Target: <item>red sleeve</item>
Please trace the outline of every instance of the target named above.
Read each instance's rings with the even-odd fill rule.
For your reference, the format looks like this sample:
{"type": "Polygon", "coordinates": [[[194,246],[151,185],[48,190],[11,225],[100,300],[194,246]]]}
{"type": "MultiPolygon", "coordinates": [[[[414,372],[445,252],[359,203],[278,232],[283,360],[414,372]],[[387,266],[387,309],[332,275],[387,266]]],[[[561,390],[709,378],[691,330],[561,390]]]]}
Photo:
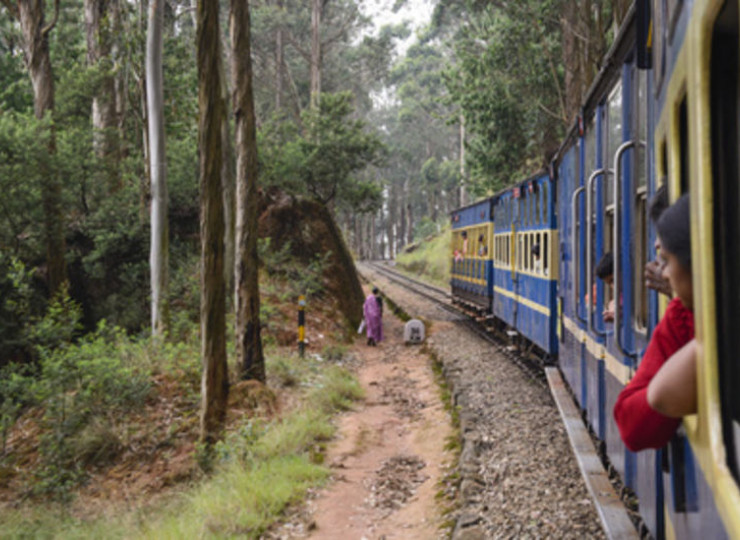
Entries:
{"type": "Polygon", "coordinates": [[[660,368],[673,354],[694,337],[693,314],[681,304],[680,300],[676,298],[671,301],[663,317],[654,330],[647,348],[635,375],[625,388],[619,394],[614,409],[614,417],[618,426],[622,440],[630,450],[637,451],[647,448],[661,448],[669,441],[681,423],[681,419],[667,417],[653,410],[649,405],[647,399],[647,388],[650,381],[660,368]]]}

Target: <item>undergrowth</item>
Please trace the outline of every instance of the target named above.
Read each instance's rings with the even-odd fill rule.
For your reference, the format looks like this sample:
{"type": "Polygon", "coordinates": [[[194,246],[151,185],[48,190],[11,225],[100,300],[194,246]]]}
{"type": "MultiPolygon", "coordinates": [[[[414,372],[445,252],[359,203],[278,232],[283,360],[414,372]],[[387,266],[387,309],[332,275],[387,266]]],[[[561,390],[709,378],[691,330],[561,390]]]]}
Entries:
{"type": "Polygon", "coordinates": [[[422,277],[436,285],[445,288],[449,287],[450,273],[450,253],[451,231],[448,225],[437,235],[421,241],[413,251],[400,253],[396,257],[396,263],[399,268],[417,276],[422,277]]]}
{"type": "Polygon", "coordinates": [[[229,538],[258,538],[283,515],[286,507],[299,501],[309,488],[318,486],[328,478],[329,470],[322,465],[325,445],[336,429],[331,422],[331,415],[346,409],[363,396],[361,387],[356,379],[340,367],[315,360],[292,357],[268,358],[267,367],[270,381],[284,376],[286,366],[293,365],[292,384],[302,390],[301,406],[282,417],[270,421],[258,418],[246,419],[215,446],[213,454],[213,473],[193,488],[154,508],[119,512],[91,521],[81,521],[69,516],[64,506],[34,507],[7,511],[1,514],[4,538],[199,538],[206,537],[229,538]]]}

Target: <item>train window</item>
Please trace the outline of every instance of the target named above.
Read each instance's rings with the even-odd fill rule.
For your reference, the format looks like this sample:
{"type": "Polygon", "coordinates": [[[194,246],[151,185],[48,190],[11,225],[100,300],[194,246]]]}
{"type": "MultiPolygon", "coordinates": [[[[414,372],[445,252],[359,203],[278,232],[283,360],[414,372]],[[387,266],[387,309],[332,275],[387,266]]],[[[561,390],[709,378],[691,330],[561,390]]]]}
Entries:
{"type": "Polygon", "coordinates": [[[531,270],[531,263],[530,265],[531,257],[530,240],[531,234],[525,234],[524,241],[524,267],[527,271],[531,270]]]}
{"type": "MultiPolygon", "coordinates": [[[[622,85],[620,80],[610,94],[608,100],[607,126],[606,129],[606,152],[604,164],[605,168],[610,169],[613,165],[614,158],[619,147],[623,141],[622,102],[622,85]]],[[[602,184],[605,190],[604,197],[605,204],[608,206],[614,203],[613,185],[614,180],[612,175],[607,174],[604,178],[602,184]]]]}
{"type": "Polygon", "coordinates": [[[647,158],[647,132],[648,128],[647,93],[647,72],[636,68],[637,90],[637,107],[634,108],[635,113],[634,120],[638,142],[633,151],[635,156],[634,162],[636,183],[638,187],[646,186],[647,178],[647,173],[649,165],[647,158]]]}
{"type": "Polygon", "coordinates": [[[645,186],[640,186],[636,192],[635,211],[635,225],[634,238],[635,252],[632,281],[633,285],[633,323],[635,330],[645,334],[647,327],[647,311],[648,307],[647,296],[647,289],[643,275],[645,265],[647,261],[648,248],[647,229],[647,190],[645,186]]]}
{"type": "Polygon", "coordinates": [[[680,189],[681,193],[687,193],[689,186],[688,180],[689,176],[688,160],[689,156],[688,139],[688,114],[687,99],[685,96],[681,103],[679,111],[679,125],[680,147],[679,157],[680,161],[680,189]]]}
{"type": "Polygon", "coordinates": [[[542,185],[542,206],[543,222],[546,226],[549,222],[548,209],[549,209],[548,190],[548,182],[544,182],[542,185]]]}
{"type": "Polygon", "coordinates": [[[541,221],[541,192],[538,188],[534,195],[535,207],[535,223],[540,225],[541,221]]]}
{"type": "Polygon", "coordinates": [[[543,243],[541,247],[541,255],[543,262],[542,267],[544,276],[549,276],[549,238],[550,234],[549,231],[543,234],[543,243]]]}
{"type": "Polygon", "coordinates": [[[663,19],[664,15],[662,10],[665,0],[652,0],[651,13],[653,20],[653,28],[656,32],[652,39],[653,57],[653,65],[654,87],[656,95],[659,91],[662,83],[665,61],[664,55],[665,53],[665,37],[663,19]]]}
{"type": "Polygon", "coordinates": [[[722,423],[728,464],[736,479],[740,482],[740,394],[737,390],[740,379],[740,364],[737,360],[737,352],[740,348],[740,336],[737,330],[740,325],[740,247],[740,214],[737,210],[740,205],[740,187],[738,183],[738,162],[737,151],[740,138],[738,119],[738,97],[740,93],[738,78],[738,0],[732,0],[725,3],[716,21],[712,38],[710,77],[711,138],[712,166],[714,201],[713,217],[716,305],[716,327],[720,377],[720,397],[723,419],[722,423]]]}
{"type": "Polygon", "coordinates": [[[592,117],[587,127],[584,154],[585,169],[584,174],[584,181],[586,181],[591,173],[595,170],[595,160],[597,148],[596,147],[596,138],[595,121],[592,117]]]}

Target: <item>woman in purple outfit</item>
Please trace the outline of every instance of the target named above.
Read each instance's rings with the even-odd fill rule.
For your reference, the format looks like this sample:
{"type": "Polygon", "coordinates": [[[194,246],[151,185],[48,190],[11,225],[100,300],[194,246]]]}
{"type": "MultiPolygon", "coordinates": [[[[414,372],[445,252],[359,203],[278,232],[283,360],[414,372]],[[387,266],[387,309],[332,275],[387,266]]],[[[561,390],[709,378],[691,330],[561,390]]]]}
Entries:
{"type": "Polygon", "coordinates": [[[367,334],[367,345],[374,346],[383,339],[382,320],[382,298],[380,297],[378,288],[372,288],[372,294],[367,296],[363,308],[367,334]]]}

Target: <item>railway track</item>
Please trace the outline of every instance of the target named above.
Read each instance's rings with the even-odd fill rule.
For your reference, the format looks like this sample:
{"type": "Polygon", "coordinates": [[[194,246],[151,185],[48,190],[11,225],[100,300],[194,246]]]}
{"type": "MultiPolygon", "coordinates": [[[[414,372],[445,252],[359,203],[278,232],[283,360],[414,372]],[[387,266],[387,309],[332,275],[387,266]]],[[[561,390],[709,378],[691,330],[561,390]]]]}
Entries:
{"type": "Polygon", "coordinates": [[[461,306],[451,304],[452,297],[449,292],[424,282],[417,280],[391,269],[385,264],[374,262],[369,262],[365,264],[386,278],[402,286],[406,289],[431,301],[438,307],[456,316],[452,321],[456,324],[465,328],[494,346],[498,352],[516,365],[534,382],[543,387],[548,387],[545,365],[538,357],[532,355],[530,350],[521,351],[517,346],[511,343],[508,336],[496,331],[493,327],[486,325],[487,319],[480,319],[473,313],[466,310],[461,306]]]}
{"type": "Polygon", "coordinates": [[[622,484],[621,479],[611,466],[602,446],[597,438],[584,424],[583,420],[556,367],[550,366],[526,349],[522,350],[513,345],[508,335],[486,324],[490,320],[481,317],[459,305],[453,305],[451,295],[445,290],[412,278],[390,268],[385,264],[365,261],[364,266],[403,288],[432,302],[437,307],[453,315],[451,322],[468,330],[492,345],[497,352],[509,360],[534,383],[551,393],[566,428],[571,445],[586,485],[595,504],[608,538],[650,538],[649,534],[637,511],[635,498],[622,484]]]}

